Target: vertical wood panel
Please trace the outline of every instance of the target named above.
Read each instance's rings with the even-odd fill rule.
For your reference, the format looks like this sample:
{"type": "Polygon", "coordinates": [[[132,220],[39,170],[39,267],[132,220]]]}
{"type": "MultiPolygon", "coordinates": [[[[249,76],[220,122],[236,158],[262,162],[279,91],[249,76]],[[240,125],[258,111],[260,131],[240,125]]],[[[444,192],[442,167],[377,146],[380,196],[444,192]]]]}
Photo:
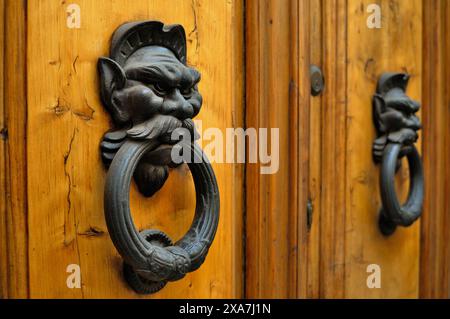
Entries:
{"type": "Polygon", "coordinates": [[[450,69],[450,36],[449,31],[450,3],[445,0],[437,1],[423,1],[424,10],[423,29],[424,27],[423,52],[423,158],[425,180],[425,193],[424,212],[421,219],[422,223],[420,296],[424,298],[450,298],[450,230],[450,202],[447,197],[450,192],[450,149],[449,145],[450,141],[450,83],[448,76],[450,69]]]}
{"type": "Polygon", "coordinates": [[[7,279],[7,257],[6,214],[6,166],[6,141],[7,133],[5,119],[4,96],[4,52],[5,44],[4,33],[5,11],[5,0],[0,0],[0,18],[1,16],[0,25],[0,299],[6,298],[8,294],[7,279]]]}
{"type": "Polygon", "coordinates": [[[322,43],[323,65],[326,87],[322,98],[321,169],[321,180],[320,237],[320,296],[324,298],[344,298],[344,291],[343,287],[345,266],[344,252],[345,238],[345,218],[346,214],[345,201],[346,156],[345,152],[346,138],[346,110],[347,106],[346,93],[347,80],[346,75],[346,46],[350,44],[347,34],[347,24],[346,1],[331,0],[322,2],[322,12],[323,36],[322,43]]]}
{"type": "Polygon", "coordinates": [[[289,161],[296,170],[290,173],[296,178],[296,190],[297,198],[293,197],[296,201],[296,205],[292,208],[291,213],[296,219],[297,223],[290,222],[291,227],[296,226],[296,242],[292,243],[290,249],[296,251],[298,259],[295,264],[297,277],[294,297],[303,298],[311,297],[310,288],[315,279],[318,269],[314,257],[314,239],[308,229],[307,205],[310,194],[308,188],[309,184],[310,146],[310,112],[312,104],[311,100],[310,79],[309,71],[311,58],[310,43],[315,37],[311,33],[310,23],[313,12],[310,1],[293,1],[291,12],[296,14],[291,16],[294,26],[290,28],[293,35],[291,37],[292,45],[295,49],[291,55],[291,67],[292,79],[291,87],[296,88],[291,94],[291,134],[293,143],[291,155],[289,161]]]}
{"type": "Polygon", "coordinates": [[[298,174],[305,163],[298,158],[299,152],[300,141],[296,142],[300,133],[304,131],[297,125],[299,121],[299,111],[297,106],[299,102],[299,92],[302,87],[298,85],[299,81],[299,71],[298,67],[300,54],[299,49],[298,17],[299,12],[298,3],[295,1],[289,1],[289,62],[290,66],[289,75],[290,80],[289,87],[289,141],[292,141],[289,150],[289,174],[292,187],[288,188],[289,205],[288,226],[288,231],[289,237],[287,242],[288,248],[287,291],[287,296],[294,299],[297,295],[299,277],[301,276],[300,270],[300,266],[302,251],[302,246],[299,245],[299,235],[298,228],[301,224],[297,214],[295,213],[298,209],[299,202],[304,193],[298,191],[301,184],[298,174]]]}
{"type": "Polygon", "coordinates": [[[305,298],[312,297],[311,288],[315,284],[318,271],[318,264],[316,264],[316,237],[310,233],[309,229],[307,211],[308,199],[310,195],[309,191],[310,139],[310,114],[311,106],[310,73],[309,75],[311,57],[310,44],[314,37],[311,33],[311,17],[314,12],[310,1],[290,1],[290,14],[290,78],[290,123],[290,148],[289,153],[290,173],[290,185],[288,186],[290,199],[289,219],[290,235],[289,250],[291,254],[288,284],[289,282],[289,298],[305,298]]]}
{"type": "Polygon", "coordinates": [[[306,206],[308,177],[307,173],[309,134],[309,52],[308,23],[309,1],[264,1],[247,1],[246,6],[246,98],[246,127],[265,128],[280,128],[279,148],[280,152],[280,170],[274,175],[261,175],[259,164],[246,164],[246,186],[247,190],[246,223],[246,298],[293,298],[306,295],[305,288],[301,287],[306,276],[307,262],[303,257],[307,256],[306,206]]]}
{"type": "Polygon", "coordinates": [[[249,190],[247,199],[246,258],[246,296],[250,298],[273,297],[284,298],[288,296],[289,256],[289,232],[288,228],[289,204],[289,196],[286,188],[289,182],[289,163],[285,160],[289,155],[289,84],[290,80],[289,67],[289,1],[274,2],[265,0],[263,1],[247,1],[247,89],[246,93],[247,105],[246,127],[263,128],[280,128],[280,164],[279,171],[272,175],[260,175],[260,164],[247,164],[247,189],[249,190]]]}
{"type": "MultiPolygon", "coordinates": [[[[299,271],[306,272],[305,277],[299,279],[299,285],[302,289],[298,297],[318,298],[320,290],[320,228],[322,180],[321,182],[322,170],[322,120],[323,99],[322,94],[315,97],[311,97],[309,108],[310,115],[309,128],[309,177],[307,190],[309,199],[312,206],[312,215],[310,218],[310,229],[306,231],[306,242],[304,243],[306,254],[302,259],[307,260],[307,265],[302,267],[299,271]]],[[[309,41],[305,42],[301,41],[306,51],[309,51],[311,64],[318,66],[323,70],[323,59],[322,54],[323,46],[322,1],[309,1],[310,5],[310,10],[303,9],[303,15],[309,22],[309,41]]],[[[306,90],[310,88],[309,78],[308,80],[306,90]]],[[[308,30],[304,27],[299,30],[308,30]]],[[[304,108],[301,104],[299,107],[304,108]]],[[[302,1],[299,3],[306,3],[302,1]]]]}
{"type": "Polygon", "coordinates": [[[4,105],[8,135],[6,146],[7,198],[6,222],[8,297],[13,298],[28,298],[28,247],[27,202],[26,178],[27,174],[26,141],[27,143],[26,126],[27,118],[26,79],[27,75],[26,68],[26,1],[7,0],[5,7],[5,47],[4,54],[5,62],[4,66],[5,84],[4,105]]]}
{"type": "MultiPolygon", "coordinates": [[[[224,132],[226,127],[243,127],[242,86],[243,82],[242,39],[243,1],[109,1],[75,1],[81,7],[81,29],[66,28],[66,2],[46,1],[29,1],[28,13],[29,51],[28,68],[28,156],[30,160],[28,169],[30,260],[30,297],[121,298],[140,297],[130,290],[121,275],[122,262],[108,236],[103,214],[103,192],[105,173],[99,154],[99,143],[102,135],[109,127],[109,117],[100,102],[96,66],[97,58],[108,53],[112,32],[121,24],[127,21],[153,19],[169,23],[180,23],[185,27],[188,39],[188,63],[199,69],[203,76],[199,86],[205,102],[198,118],[203,120],[203,129],[216,126],[224,132]],[[66,268],[68,264],[80,264],[82,273],[82,289],[68,289],[66,285],[66,268]]],[[[221,196],[221,216],[217,234],[204,265],[197,271],[188,275],[182,280],[169,284],[160,292],[150,297],[165,298],[191,298],[242,297],[242,239],[243,167],[236,164],[214,164],[221,196]]],[[[133,188],[130,200],[137,228],[160,228],[174,239],[179,239],[189,227],[195,206],[195,193],[188,168],[183,166],[172,172],[163,190],[151,199],[145,199],[133,188]]]]}

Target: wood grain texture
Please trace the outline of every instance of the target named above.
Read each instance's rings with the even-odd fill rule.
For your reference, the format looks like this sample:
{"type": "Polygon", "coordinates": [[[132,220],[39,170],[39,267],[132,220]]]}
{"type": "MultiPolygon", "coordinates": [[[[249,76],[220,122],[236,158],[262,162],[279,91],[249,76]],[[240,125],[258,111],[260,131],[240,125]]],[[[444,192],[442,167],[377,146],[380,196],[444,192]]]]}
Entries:
{"type": "MultiPolygon", "coordinates": [[[[344,276],[345,289],[339,289],[339,296],[350,298],[417,298],[419,291],[419,253],[420,220],[407,228],[399,227],[392,236],[384,237],[379,231],[377,222],[380,206],[380,196],[378,182],[380,168],[373,163],[371,149],[375,134],[372,117],[372,106],[371,101],[379,75],[385,72],[406,72],[412,76],[407,89],[407,95],[421,102],[422,70],[422,0],[405,1],[397,0],[376,2],[382,7],[382,24],[380,29],[369,29],[366,25],[368,14],[365,8],[374,1],[349,0],[339,11],[345,8],[343,15],[347,15],[347,56],[339,59],[343,66],[341,73],[335,73],[335,78],[343,77],[344,83],[338,79],[339,87],[346,87],[346,93],[339,97],[331,107],[346,109],[341,121],[343,123],[340,141],[343,152],[336,153],[338,167],[341,155],[347,159],[343,169],[344,175],[335,176],[334,184],[345,185],[342,189],[344,200],[345,215],[345,227],[335,224],[335,232],[340,234],[338,239],[343,247],[344,260],[335,260],[335,266],[340,268],[344,276]],[[368,274],[366,270],[369,264],[378,264],[381,268],[381,289],[369,289],[366,284],[368,274]]],[[[409,182],[407,163],[404,162],[396,180],[398,194],[402,201],[406,198],[409,182]]],[[[422,148],[420,142],[416,146],[422,148]]]]}
{"type": "MultiPolygon", "coordinates": [[[[105,173],[99,154],[99,143],[102,135],[110,126],[110,119],[100,102],[96,65],[98,57],[108,54],[110,36],[121,23],[136,20],[160,20],[166,23],[180,23],[185,27],[188,39],[188,63],[199,69],[203,76],[199,88],[203,95],[204,105],[197,119],[203,120],[203,128],[217,127],[224,131],[226,127],[243,127],[242,83],[243,65],[243,5],[242,1],[95,1],[80,0],[75,2],[81,7],[81,29],[66,28],[66,2],[46,1],[29,1],[28,8],[28,142],[27,146],[28,170],[30,296],[34,298],[131,298],[140,297],[128,288],[121,275],[122,262],[108,236],[103,214],[103,192],[105,173]],[[82,289],[68,289],[66,285],[66,267],[70,264],[80,264],[82,273],[82,289]]],[[[243,167],[236,164],[214,164],[221,197],[221,216],[217,234],[206,261],[200,269],[177,282],[172,283],[151,298],[187,298],[242,297],[242,243],[243,167]]],[[[193,184],[187,167],[183,166],[172,172],[163,190],[151,199],[145,199],[133,188],[131,199],[135,222],[138,228],[158,228],[166,232],[174,239],[180,238],[191,222],[195,205],[193,184]]]]}
{"type": "Polygon", "coordinates": [[[7,0],[5,4],[5,24],[4,79],[8,79],[4,84],[4,101],[6,125],[8,136],[6,143],[6,187],[7,195],[5,224],[6,222],[7,270],[8,298],[25,298],[29,296],[28,289],[28,227],[27,220],[28,216],[27,209],[27,163],[26,150],[27,134],[26,129],[27,117],[26,80],[27,76],[26,65],[26,1],[19,1],[7,0]]]}
{"type": "Polygon", "coordinates": [[[291,283],[293,292],[290,296],[298,298],[308,298],[312,297],[310,286],[314,285],[318,269],[316,262],[316,237],[310,232],[307,211],[308,201],[311,195],[309,191],[310,165],[310,154],[311,146],[310,142],[311,132],[310,121],[312,101],[311,94],[310,74],[311,54],[310,43],[315,39],[311,32],[311,14],[313,10],[311,1],[291,1],[291,8],[291,88],[290,105],[291,119],[290,126],[292,146],[289,161],[292,168],[290,174],[293,180],[289,188],[292,194],[291,201],[296,203],[290,210],[291,217],[290,226],[293,230],[290,232],[297,235],[291,241],[290,250],[296,253],[297,260],[294,264],[296,268],[292,270],[296,275],[296,281],[291,283]]]}
{"type": "MultiPolygon", "coordinates": [[[[310,115],[309,132],[309,164],[308,169],[309,173],[308,186],[308,197],[312,206],[312,215],[310,218],[310,223],[306,238],[307,242],[303,244],[307,253],[303,259],[308,261],[307,266],[303,265],[305,277],[299,280],[299,285],[302,289],[298,297],[319,298],[320,294],[320,232],[321,200],[322,189],[321,185],[322,173],[322,122],[323,94],[311,98],[309,108],[310,115]]],[[[308,16],[303,19],[309,21],[309,41],[302,45],[309,51],[310,59],[310,63],[323,68],[323,62],[322,53],[323,47],[322,1],[310,1],[310,7],[304,14],[308,16]]],[[[307,29],[304,27],[298,29],[302,30],[307,29]]],[[[307,3],[303,1],[300,3],[307,3]]]]}
{"type": "Polygon", "coordinates": [[[246,6],[246,98],[246,128],[279,128],[280,144],[279,142],[280,160],[279,172],[271,175],[262,175],[260,171],[261,164],[247,164],[246,171],[247,203],[246,212],[246,298],[285,298],[289,296],[289,263],[290,253],[289,248],[290,236],[294,235],[289,233],[290,199],[289,195],[290,169],[287,159],[292,142],[289,137],[290,117],[289,106],[290,86],[289,37],[290,21],[289,1],[276,2],[264,0],[265,1],[247,1],[246,6]]]}
{"type": "Polygon", "coordinates": [[[246,175],[246,298],[294,298],[305,294],[298,284],[305,276],[307,250],[305,244],[307,240],[306,229],[307,174],[309,133],[309,109],[307,105],[309,101],[309,65],[308,24],[308,1],[247,1],[246,9],[246,127],[263,128],[279,128],[279,137],[280,165],[277,173],[270,175],[263,175],[260,171],[261,164],[246,164],[246,175]]]}
{"type": "Polygon", "coordinates": [[[450,191],[450,171],[448,163],[450,163],[450,109],[450,83],[447,78],[450,71],[450,36],[449,31],[450,5],[449,1],[441,0],[437,1],[423,1],[424,16],[423,21],[423,121],[423,161],[426,186],[425,190],[424,213],[421,219],[421,249],[420,294],[421,298],[450,298],[450,230],[450,202],[448,198],[450,191]]]}
{"type": "Polygon", "coordinates": [[[351,46],[353,39],[349,41],[347,35],[347,23],[346,2],[333,0],[322,2],[322,56],[323,70],[326,86],[322,97],[321,140],[321,198],[319,224],[320,222],[320,281],[319,292],[321,298],[343,298],[344,269],[345,259],[344,253],[345,239],[345,218],[346,214],[345,199],[346,153],[345,155],[346,135],[346,90],[347,86],[346,69],[346,62],[347,46],[351,46]]]}
{"type": "Polygon", "coordinates": [[[8,294],[7,281],[8,274],[7,271],[7,239],[6,214],[7,210],[6,201],[6,180],[7,182],[6,173],[6,139],[7,133],[5,119],[4,96],[4,55],[5,41],[4,37],[5,17],[5,0],[0,0],[0,18],[1,16],[0,25],[0,299],[6,298],[8,294]]]}

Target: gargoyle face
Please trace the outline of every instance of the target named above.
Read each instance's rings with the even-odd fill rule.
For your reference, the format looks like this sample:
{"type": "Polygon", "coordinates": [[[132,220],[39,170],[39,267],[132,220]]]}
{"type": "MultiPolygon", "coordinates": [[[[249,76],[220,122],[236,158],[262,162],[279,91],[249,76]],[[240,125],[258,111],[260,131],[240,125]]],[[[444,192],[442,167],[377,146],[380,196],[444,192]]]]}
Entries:
{"type": "Polygon", "coordinates": [[[185,128],[191,133],[191,137],[195,138],[195,131],[192,119],[199,113],[202,103],[202,98],[198,90],[197,85],[200,80],[200,73],[182,63],[170,49],[156,45],[151,45],[140,48],[134,52],[120,65],[115,60],[103,57],[99,59],[98,67],[101,79],[101,94],[102,100],[112,117],[117,127],[116,131],[105,134],[102,144],[102,155],[104,163],[108,166],[115,153],[126,138],[139,139],[155,139],[163,144],[155,150],[145,155],[136,168],[135,177],[139,190],[146,196],[151,196],[161,188],[168,176],[168,166],[172,164],[170,156],[171,144],[176,143],[171,138],[172,133],[178,128],[185,128]]]}
{"type": "Polygon", "coordinates": [[[374,95],[374,101],[379,121],[380,133],[388,133],[398,131],[402,129],[409,129],[415,131],[419,130],[421,127],[420,121],[415,114],[420,108],[420,104],[406,96],[404,92],[400,89],[394,89],[386,93],[385,97],[378,95],[374,95]]]}
{"type": "Polygon", "coordinates": [[[109,106],[114,120],[118,126],[134,126],[150,119],[156,115],[162,115],[171,116],[180,121],[191,119],[197,115],[202,103],[202,98],[198,91],[197,86],[200,79],[200,73],[194,69],[182,64],[169,49],[157,46],[152,46],[139,49],[128,58],[123,68],[111,59],[103,58],[99,60],[99,68],[102,75],[104,104],[109,106]]]}
{"type": "Polygon", "coordinates": [[[383,155],[383,151],[387,143],[399,143],[405,145],[409,145],[415,142],[418,138],[417,131],[421,129],[421,124],[419,119],[416,114],[420,107],[419,103],[406,96],[405,91],[409,78],[407,74],[398,73],[396,74],[388,74],[380,80],[377,92],[373,97],[373,115],[378,137],[374,142],[373,149],[375,161],[379,161],[383,155]]]}

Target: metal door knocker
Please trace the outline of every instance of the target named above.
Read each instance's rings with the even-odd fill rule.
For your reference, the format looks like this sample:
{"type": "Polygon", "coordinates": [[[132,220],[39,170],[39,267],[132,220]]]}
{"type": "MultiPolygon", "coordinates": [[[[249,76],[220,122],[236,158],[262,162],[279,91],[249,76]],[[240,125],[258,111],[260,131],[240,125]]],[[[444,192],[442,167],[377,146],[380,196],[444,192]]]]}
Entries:
{"type": "Polygon", "coordinates": [[[385,73],[379,79],[376,93],[373,98],[373,120],[378,134],[373,144],[373,155],[375,163],[381,163],[380,182],[380,190],[382,202],[379,224],[381,232],[385,235],[393,234],[397,226],[409,226],[421,216],[424,194],[424,182],[421,158],[414,144],[418,138],[417,132],[421,127],[421,123],[415,113],[420,109],[420,104],[408,97],[405,93],[409,78],[409,75],[401,73],[385,73]],[[398,200],[395,189],[395,174],[400,165],[400,159],[407,155],[410,179],[410,187],[408,197],[405,204],[401,205],[398,200]]]}
{"type": "Polygon", "coordinates": [[[144,294],[153,293],[163,288],[168,281],[174,281],[199,268],[205,259],[216,232],[219,216],[219,194],[215,175],[209,162],[195,141],[196,131],[192,120],[199,112],[203,101],[196,84],[200,81],[200,72],[186,65],[186,38],[184,28],[179,25],[168,25],[155,21],[125,23],[115,31],[111,41],[110,57],[101,57],[97,63],[100,76],[102,102],[113,119],[115,128],[105,134],[101,143],[101,156],[108,170],[104,196],[104,211],[109,234],[116,248],[124,260],[124,275],[127,282],[136,292],[144,294]],[[193,223],[185,236],[175,243],[164,233],[158,230],[146,230],[138,232],[131,217],[129,201],[130,184],[133,176],[140,192],[146,196],[151,196],[163,186],[169,174],[169,169],[178,165],[171,158],[172,149],[181,141],[173,137],[176,130],[189,132],[193,138],[187,144],[192,156],[203,160],[188,161],[196,189],[196,209],[193,223]]]}

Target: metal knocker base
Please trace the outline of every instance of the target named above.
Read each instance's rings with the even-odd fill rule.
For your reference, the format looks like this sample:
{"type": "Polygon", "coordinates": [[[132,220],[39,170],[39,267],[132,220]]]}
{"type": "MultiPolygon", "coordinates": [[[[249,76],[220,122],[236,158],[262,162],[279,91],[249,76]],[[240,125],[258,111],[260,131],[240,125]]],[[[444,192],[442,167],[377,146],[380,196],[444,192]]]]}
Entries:
{"type": "MultiPolygon", "coordinates": [[[[195,270],[203,263],[216,232],[219,216],[219,195],[215,176],[210,164],[204,160],[200,163],[189,163],[196,190],[196,209],[193,222],[188,232],[177,242],[173,245],[170,238],[162,232],[157,230],[146,230],[140,233],[136,230],[131,215],[129,201],[130,184],[137,165],[145,153],[155,148],[160,144],[150,140],[128,140],[121,147],[115,156],[108,171],[106,181],[104,203],[107,226],[113,243],[124,260],[124,269],[125,279],[136,292],[146,294],[155,292],[163,288],[167,282],[181,279],[187,273],[195,270]]],[[[192,143],[193,156],[204,159],[205,157],[202,151],[196,144],[192,143]]]]}
{"type": "Polygon", "coordinates": [[[420,156],[415,146],[408,146],[404,147],[400,144],[387,144],[382,161],[380,181],[380,189],[383,208],[381,209],[379,223],[381,232],[385,235],[391,235],[395,230],[398,225],[407,227],[411,225],[414,221],[420,217],[422,209],[424,180],[423,177],[423,171],[420,156]],[[410,186],[408,196],[406,203],[401,206],[399,202],[395,189],[395,175],[399,156],[402,151],[406,154],[409,166],[410,182],[410,186]]]}

